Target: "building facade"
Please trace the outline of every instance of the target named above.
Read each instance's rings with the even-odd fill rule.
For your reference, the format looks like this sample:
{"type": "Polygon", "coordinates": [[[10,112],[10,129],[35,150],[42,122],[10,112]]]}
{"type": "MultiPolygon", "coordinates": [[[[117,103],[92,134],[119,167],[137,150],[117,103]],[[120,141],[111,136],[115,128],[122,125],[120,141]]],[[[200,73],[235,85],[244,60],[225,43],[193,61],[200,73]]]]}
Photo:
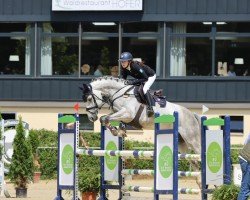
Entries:
{"type": "MultiPolygon", "coordinates": [[[[250,100],[250,59],[249,55],[250,49],[250,2],[246,0],[223,0],[219,1],[211,0],[115,0],[25,0],[13,1],[2,0],[0,8],[0,100],[1,112],[7,115],[14,113],[16,118],[19,113],[29,122],[33,128],[50,127],[47,125],[56,124],[56,116],[57,112],[70,113],[74,112],[72,108],[75,102],[81,102],[81,94],[77,87],[84,83],[90,82],[92,78],[101,74],[118,76],[120,71],[118,62],[119,54],[124,51],[129,51],[138,59],[142,60],[156,71],[157,79],[154,88],[163,88],[168,100],[174,102],[182,104],[200,114],[203,103],[211,109],[205,114],[215,116],[232,115],[236,143],[242,141],[242,136],[250,130],[248,123],[250,100]],[[228,76],[229,68],[232,72],[228,76]],[[39,120],[41,116],[44,121],[39,120]]],[[[53,130],[57,125],[52,125],[53,130]]],[[[86,112],[82,109],[82,113],[86,112]]]]}

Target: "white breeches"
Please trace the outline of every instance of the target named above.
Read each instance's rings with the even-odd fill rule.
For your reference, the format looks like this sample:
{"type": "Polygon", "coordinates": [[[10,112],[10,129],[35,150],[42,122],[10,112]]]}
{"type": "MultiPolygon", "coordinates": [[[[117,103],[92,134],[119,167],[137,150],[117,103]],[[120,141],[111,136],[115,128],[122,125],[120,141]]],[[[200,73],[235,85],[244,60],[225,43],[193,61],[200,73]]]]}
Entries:
{"type": "Polygon", "coordinates": [[[156,73],[154,76],[150,77],[149,77],[147,82],[145,82],[143,89],[143,93],[146,94],[148,90],[149,90],[151,86],[154,82],[156,78],[156,73]]]}

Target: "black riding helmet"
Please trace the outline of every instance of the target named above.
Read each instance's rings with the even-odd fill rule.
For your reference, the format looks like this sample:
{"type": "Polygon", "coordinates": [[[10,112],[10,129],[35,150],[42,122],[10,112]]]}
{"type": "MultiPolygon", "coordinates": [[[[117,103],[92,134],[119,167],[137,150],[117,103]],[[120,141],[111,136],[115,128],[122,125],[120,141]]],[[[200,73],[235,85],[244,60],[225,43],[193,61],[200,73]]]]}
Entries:
{"type": "Polygon", "coordinates": [[[131,53],[129,52],[123,52],[120,56],[119,62],[124,61],[129,61],[133,60],[133,57],[131,53]]]}

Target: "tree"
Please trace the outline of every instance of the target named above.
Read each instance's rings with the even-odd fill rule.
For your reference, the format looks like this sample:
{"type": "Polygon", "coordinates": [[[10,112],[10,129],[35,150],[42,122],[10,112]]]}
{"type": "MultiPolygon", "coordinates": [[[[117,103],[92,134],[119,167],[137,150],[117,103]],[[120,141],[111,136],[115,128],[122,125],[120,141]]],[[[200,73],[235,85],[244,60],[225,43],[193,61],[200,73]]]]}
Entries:
{"type": "Polygon", "coordinates": [[[20,188],[21,189],[27,189],[27,184],[32,180],[33,176],[34,167],[33,164],[33,158],[31,146],[25,136],[25,131],[23,127],[22,119],[23,118],[19,117],[19,122],[17,126],[16,127],[16,135],[14,139],[13,146],[13,152],[11,164],[10,163],[9,176],[10,180],[16,185],[16,189],[20,188]]]}

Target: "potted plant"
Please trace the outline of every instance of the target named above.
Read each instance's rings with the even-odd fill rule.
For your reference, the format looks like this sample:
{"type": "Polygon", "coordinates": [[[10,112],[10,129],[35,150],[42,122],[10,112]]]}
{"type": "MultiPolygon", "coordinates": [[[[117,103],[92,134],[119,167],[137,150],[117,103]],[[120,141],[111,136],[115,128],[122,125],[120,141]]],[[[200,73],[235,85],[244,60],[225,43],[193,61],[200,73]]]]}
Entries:
{"type": "Polygon", "coordinates": [[[98,170],[94,170],[90,168],[88,169],[86,169],[79,172],[79,180],[78,185],[79,189],[82,193],[82,200],[96,200],[97,194],[99,193],[100,187],[100,173],[98,170]]]}
{"type": "Polygon", "coordinates": [[[38,183],[39,182],[41,177],[40,164],[38,163],[34,163],[34,167],[33,180],[34,183],[38,183]]]}
{"type": "Polygon", "coordinates": [[[17,126],[16,127],[16,135],[14,139],[13,146],[13,153],[11,162],[9,170],[9,176],[10,180],[14,183],[16,191],[16,197],[27,197],[27,187],[28,183],[32,180],[33,174],[33,158],[31,146],[27,139],[26,139],[21,117],[19,117],[19,122],[17,126]]]}

